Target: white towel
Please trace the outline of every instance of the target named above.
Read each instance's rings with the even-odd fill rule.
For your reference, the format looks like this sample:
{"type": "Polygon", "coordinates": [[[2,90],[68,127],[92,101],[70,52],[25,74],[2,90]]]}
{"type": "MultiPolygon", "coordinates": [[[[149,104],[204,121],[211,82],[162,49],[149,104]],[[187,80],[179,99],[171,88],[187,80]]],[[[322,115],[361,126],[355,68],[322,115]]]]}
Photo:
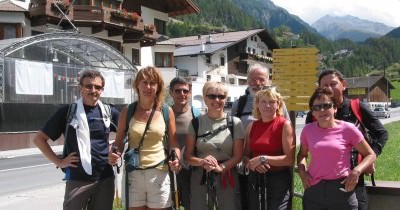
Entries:
{"type": "MultiPolygon", "coordinates": [[[[76,101],[77,105],[77,109],[75,114],[75,118],[71,121],[71,125],[76,129],[77,140],[81,163],[85,171],[88,175],[92,175],[91,156],[91,151],[90,132],[86,114],[84,108],[82,98],[76,101]]],[[[102,117],[105,127],[109,128],[110,124],[110,118],[105,116],[105,109],[101,101],[98,101],[103,117],[102,117]]]]}

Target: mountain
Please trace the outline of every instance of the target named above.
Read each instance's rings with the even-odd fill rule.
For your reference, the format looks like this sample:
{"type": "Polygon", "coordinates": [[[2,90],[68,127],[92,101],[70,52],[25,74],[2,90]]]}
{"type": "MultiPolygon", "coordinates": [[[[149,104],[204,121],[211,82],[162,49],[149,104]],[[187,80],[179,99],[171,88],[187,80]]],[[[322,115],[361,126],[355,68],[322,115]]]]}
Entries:
{"type": "Polygon", "coordinates": [[[291,14],[285,9],[275,5],[272,1],[268,0],[232,0],[236,5],[241,8],[243,12],[247,13],[247,14],[260,22],[266,27],[271,30],[280,26],[285,25],[290,28],[292,32],[297,34],[306,31],[310,31],[317,32],[311,26],[302,20],[297,16],[291,14]]]}
{"type": "Polygon", "coordinates": [[[327,38],[331,40],[345,39],[349,39],[356,42],[360,42],[364,41],[369,38],[374,38],[379,37],[384,35],[394,28],[384,24],[370,21],[358,18],[350,15],[344,16],[338,16],[326,15],[321,18],[311,25],[320,33],[320,34],[327,38]]]}
{"type": "Polygon", "coordinates": [[[400,38],[400,27],[399,27],[397,28],[396,28],[391,31],[385,35],[385,37],[400,38]]]}

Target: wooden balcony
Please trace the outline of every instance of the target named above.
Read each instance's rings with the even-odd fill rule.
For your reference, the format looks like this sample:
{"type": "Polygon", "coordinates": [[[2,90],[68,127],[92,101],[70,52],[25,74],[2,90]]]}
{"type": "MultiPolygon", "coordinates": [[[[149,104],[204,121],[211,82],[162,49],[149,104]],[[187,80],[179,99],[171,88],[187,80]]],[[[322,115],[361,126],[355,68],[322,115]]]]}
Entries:
{"type": "Polygon", "coordinates": [[[246,53],[240,53],[240,57],[239,59],[243,61],[244,60],[251,60],[256,61],[263,62],[267,64],[272,64],[272,57],[263,55],[259,55],[246,53]]]}
{"type": "Polygon", "coordinates": [[[101,7],[89,5],[70,5],[69,0],[32,0],[29,10],[32,21],[32,25],[42,25],[47,23],[51,23],[56,24],[63,18],[62,14],[58,8],[60,8],[62,12],[66,14],[69,19],[77,26],[86,26],[94,24],[98,24],[103,22],[103,11],[101,7]]]}
{"type": "MultiPolygon", "coordinates": [[[[106,28],[109,27],[117,29],[115,30],[121,29],[122,31],[139,32],[143,33],[144,29],[143,18],[136,13],[133,13],[118,9],[104,8],[103,7],[104,17],[104,21],[106,28]]],[[[120,34],[115,34],[118,35],[122,35],[120,34]]]]}

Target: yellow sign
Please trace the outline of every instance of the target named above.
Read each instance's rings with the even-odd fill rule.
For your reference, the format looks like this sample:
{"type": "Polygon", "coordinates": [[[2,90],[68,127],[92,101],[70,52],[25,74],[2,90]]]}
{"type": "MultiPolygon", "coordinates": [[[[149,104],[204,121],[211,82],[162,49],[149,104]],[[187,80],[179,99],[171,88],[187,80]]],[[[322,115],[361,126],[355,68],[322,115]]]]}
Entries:
{"type": "Polygon", "coordinates": [[[286,104],[287,109],[291,111],[300,111],[309,110],[308,104],[286,104]]]}
{"type": "Polygon", "coordinates": [[[310,97],[311,96],[303,96],[301,97],[291,97],[287,98],[283,101],[285,101],[285,103],[292,104],[307,103],[308,104],[310,97]]]}
{"type": "Polygon", "coordinates": [[[317,54],[319,50],[315,48],[290,48],[288,49],[275,49],[273,52],[272,83],[278,87],[278,91],[284,96],[287,108],[291,111],[297,111],[308,110],[308,102],[309,98],[315,89],[317,80],[319,61],[317,54]]]}
{"type": "Polygon", "coordinates": [[[365,88],[351,88],[353,89],[348,89],[348,95],[365,95],[366,93],[365,88]]]}
{"type": "Polygon", "coordinates": [[[314,48],[289,48],[287,49],[274,49],[273,52],[273,56],[284,55],[294,55],[311,54],[316,54],[320,51],[318,49],[314,48]]]}

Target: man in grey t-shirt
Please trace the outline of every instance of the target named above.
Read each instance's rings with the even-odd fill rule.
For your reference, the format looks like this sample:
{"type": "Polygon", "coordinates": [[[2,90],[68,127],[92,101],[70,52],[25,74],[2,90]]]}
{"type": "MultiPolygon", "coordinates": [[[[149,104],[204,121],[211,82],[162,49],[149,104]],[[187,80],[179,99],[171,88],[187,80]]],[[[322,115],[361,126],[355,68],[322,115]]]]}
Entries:
{"type": "Polygon", "coordinates": [[[182,153],[182,157],[180,157],[181,163],[184,166],[177,176],[178,182],[178,189],[180,196],[181,204],[184,206],[185,210],[190,210],[190,181],[191,171],[188,167],[183,161],[183,156],[185,144],[185,140],[188,133],[188,128],[191,121],[196,116],[200,115],[200,111],[190,106],[189,101],[191,97],[191,89],[190,85],[184,78],[180,77],[176,77],[170,81],[169,93],[175,103],[172,107],[175,115],[176,131],[176,136],[180,146],[182,153]]]}

